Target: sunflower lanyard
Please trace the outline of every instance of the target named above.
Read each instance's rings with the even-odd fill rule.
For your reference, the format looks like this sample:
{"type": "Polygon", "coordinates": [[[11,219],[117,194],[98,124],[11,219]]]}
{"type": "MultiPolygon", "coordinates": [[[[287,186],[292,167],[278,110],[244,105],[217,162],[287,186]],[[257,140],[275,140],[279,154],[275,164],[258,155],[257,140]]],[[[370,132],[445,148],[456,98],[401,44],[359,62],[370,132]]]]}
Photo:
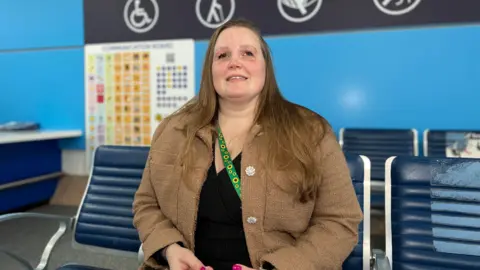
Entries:
{"type": "Polygon", "coordinates": [[[221,131],[220,127],[217,127],[218,133],[218,139],[220,151],[221,153],[224,166],[235,189],[239,197],[241,198],[241,184],[239,175],[237,173],[232,161],[229,151],[228,151],[224,137],[221,131]]]}

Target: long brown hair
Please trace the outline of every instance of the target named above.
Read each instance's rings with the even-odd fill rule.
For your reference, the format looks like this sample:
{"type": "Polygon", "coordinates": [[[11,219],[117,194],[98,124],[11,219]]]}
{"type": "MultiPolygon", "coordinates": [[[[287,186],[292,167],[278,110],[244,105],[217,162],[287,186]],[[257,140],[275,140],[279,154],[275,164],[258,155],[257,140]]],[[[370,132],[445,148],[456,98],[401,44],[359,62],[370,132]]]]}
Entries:
{"type": "Polygon", "coordinates": [[[262,131],[267,138],[268,150],[265,158],[267,167],[273,170],[296,171],[301,175],[292,182],[299,201],[304,202],[312,199],[316,193],[320,175],[316,163],[318,145],[328,124],[322,117],[300,106],[287,101],[281,94],[275,77],[272,59],[269,47],[261,35],[260,31],[252,22],[242,19],[228,21],[216,29],[209,42],[203,67],[199,94],[174,115],[188,115],[183,132],[187,138],[182,152],[179,156],[179,160],[184,172],[190,171],[195,158],[194,147],[192,147],[197,131],[207,126],[212,126],[216,119],[218,111],[218,98],[213,84],[212,71],[212,63],[214,55],[214,48],[219,35],[226,29],[233,27],[243,27],[249,29],[255,33],[260,41],[261,49],[266,65],[266,76],[264,86],[260,94],[254,122],[261,125],[262,131]]]}

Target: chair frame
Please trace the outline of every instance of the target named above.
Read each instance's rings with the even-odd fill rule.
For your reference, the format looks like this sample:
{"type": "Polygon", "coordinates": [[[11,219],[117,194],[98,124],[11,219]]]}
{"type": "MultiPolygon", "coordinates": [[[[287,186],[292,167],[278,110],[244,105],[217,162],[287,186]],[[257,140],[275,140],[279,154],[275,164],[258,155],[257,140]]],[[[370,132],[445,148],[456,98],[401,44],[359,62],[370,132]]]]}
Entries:
{"type": "Polygon", "coordinates": [[[371,254],[372,256],[371,247],[371,243],[370,239],[371,235],[371,193],[371,178],[370,180],[371,172],[371,163],[369,158],[363,155],[359,155],[362,161],[364,173],[363,178],[363,186],[364,190],[363,195],[363,210],[364,214],[363,227],[363,270],[371,270],[371,254]]]}
{"type": "Polygon", "coordinates": [[[423,132],[423,156],[427,157],[428,155],[428,135],[430,131],[430,129],[425,129],[423,132]]]}
{"type": "Polygon", "coordinates": [[[392,268],[393,257],[392,252],[392,225],[391,216],[392,218],[391,210],[392,206],[391,202],[392,196],[392,192],[391,185],[392,181],[391,176],[392,164],[396,157],[397,156],[392,156],[387,159],[385,163],[385,238],[385,249],[386,257],[388,261],[390,268],[392,268]]]}
{"type": "Polygon", "coordinates": [[[49,220],[56,220],[59,222],[59,226],[56,232],[52,235],[50,239],[47,243],[43,251],[39,262],[35,268],[26,260],[13,253],[6,250],[0,249],[0,253],[4,253],[16,261],[20,264],[26,269],[31,270],[43,270],[47,267],[50,257],[52,251],[58,241],[72,225],[76,217],[69,217],[57,215],[38,213],[26,213],[22,212],[20,213],[15,213],[5,214],[0,216],[0,223],[5,221],[17,219],[22,218],[35,218],[49,220]]]}
{"type": "MultiPolygon", "coordinates": [[[[43,270],[47,267],[53,249],[60,238],[65,234],[68,229],[71,229],[73,233],[72,238],[72,248],[79,250],[85,250],[94,253],[101,253],[105,254],[140,259],[139,254],[131,252],[123,251],[112,249],[81,244],[75,240],[75,233],[79,216],[89,189],[91,183],[94,166],[92,164],[90,171],[87,184],[83,194],[82,199],[75,216],[71,217],[39,213],[15,213],[0,215],[0,223],[6,221],[21,218],[28,218],[51,219],[56,220],[60,223],[57,231],[53,234],[45,247],[38,264],[35,268],[31,266],[29,262],[15,254],[6,250],[0,249],[0,253],[3,253],[7,255],[29,270],[43,270]]],[[[98,148],[93,151],[93,155],[94,157],[98,148]]],[[[103,145],[106,146],[115,146],[113,145],[103,145]]]]}
{"type": "Polygon", "coordinates": [[[395,160],[396,156],[391,156],[386,160],[385,165],[385,192],[384,190],[385,198],[385,252],[381,250],[376,249],[371,251],[373,252],[372,260],[371,269],[376,270],[392,270],[392,246],[391,223],[391,166],[393,161],[395,160]]]}

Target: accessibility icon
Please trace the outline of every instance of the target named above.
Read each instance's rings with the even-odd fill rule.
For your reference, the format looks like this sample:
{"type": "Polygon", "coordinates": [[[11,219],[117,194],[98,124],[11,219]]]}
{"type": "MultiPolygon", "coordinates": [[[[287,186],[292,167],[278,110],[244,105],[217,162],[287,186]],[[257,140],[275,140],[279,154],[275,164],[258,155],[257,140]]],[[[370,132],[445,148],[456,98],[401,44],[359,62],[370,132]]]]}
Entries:
{"type": "Polygon", "coordinates": [[[374,3],[379,10],[388,15],[396,16],[401,15],[408,13],[412,11],[420,4],[421,0],[373,0],[374,3]]]}
{"type": "Polygon", "coordinates": [[[301,23],[309,20],[315,16],[321,8],[323,0],[277,0],[277,6],[281,15],[287,20],[294,23],[301,23]]]}
{"type": "Polygon", "coordinates": [[[235,10],[235,0],[222,0],[224,1],[216,0],[197,0],[196,5],[196,15],[198,19],[205,27],[212,28],[216,28],[228,21],[233,17],[235,10]],[[202,12],[202,5],[208,4],[208,12],[202,12]]]}
{"type": "Polygon", "coordinates": [[[124,8],[124,19],[126,24],[131,31],[138,33],[143,33],[147,32],[153,28],[158,21],[159,13],[159,8],[156,0],[128,0],[124,8]]]}

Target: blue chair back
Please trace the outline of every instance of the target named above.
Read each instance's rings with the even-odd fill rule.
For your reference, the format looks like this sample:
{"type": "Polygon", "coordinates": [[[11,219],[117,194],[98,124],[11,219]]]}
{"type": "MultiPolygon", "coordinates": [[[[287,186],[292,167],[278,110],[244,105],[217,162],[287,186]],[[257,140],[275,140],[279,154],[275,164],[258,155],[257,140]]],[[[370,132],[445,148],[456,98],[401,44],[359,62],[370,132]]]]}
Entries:
{"type": "Polygon", "coordinates": [[[361,269],[366,270],[370,270],[370,259],[371,255],[370,242],[370,162],[368,157],[351,154],[345,154],[350,173],[355,191],[364,215],[364,219],[359,227],[359,238],[358,243],[351,254],[345,261],[342,270],[357,270],[361,269]]]}
{"type": "Polygon", "coordinates": [[[342,128],[340,131],[340,143],[344,152],[367,156],[370,159],[372,168],[371,177],[373,181],[384,181],[385,173],[384,167],[386,159],[392,156],[418,156],[418,132],[414,129],[364,129],[342,128]]]}
{"type": "Polygon", "coordinates": [[[432,130],[426,129],[423,134],[423,148],[424,156],[439,157],[457,157],[476,158],[480,158],[480,131],[454,130],[432,130]]]}
{"type": "Polygon", "coordinates": [[[133,214],[132,207],[135,193],[140,183],[150,147],[114,146],[99,146],[95,152],[89,181],[77,215],[74,231],[74,247],[84,247],[106,253],[113,253],[125,255],[137,256],[141,244],[137,231],[133,225],[133,214]]]}
{"type": "Polygon", "coordinates": [[[480,159],[439,158],[427,157],[405,157],[392,157],[387,160],[386,167],[386,184],[385,188],[386,204],[386,253],[393,269],[417,269],[428,270],[459,269],[480,269],[480,159]]]}
{"type": "Polygon", "coordinates": [[[371,162],[371,176],[373,188],[371,202],[373,208],[380,208],[383,210],[385,200],[384,195],[385,161],[392,156],[418,156],[418,135],[416,129],[372,129],[350,128],[341,128],[339,135],[339,141],[344,152],[354,154],[363,155],[369,158],[371,162]]]}

